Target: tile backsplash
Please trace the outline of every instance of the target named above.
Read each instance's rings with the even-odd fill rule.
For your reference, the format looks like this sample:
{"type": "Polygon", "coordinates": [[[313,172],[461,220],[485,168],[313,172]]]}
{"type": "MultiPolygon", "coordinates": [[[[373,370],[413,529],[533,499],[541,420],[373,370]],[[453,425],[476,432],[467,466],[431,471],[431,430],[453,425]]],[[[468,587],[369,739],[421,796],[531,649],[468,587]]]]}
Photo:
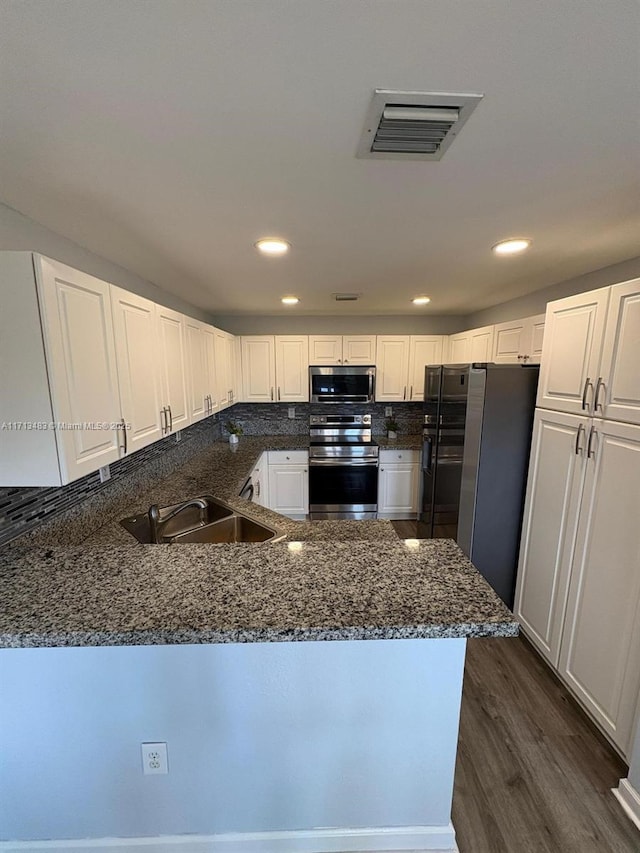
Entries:
{"type": "MultiPolygon", "coordinates": [[[[0,487],[0,545],[31,530],[103,490],[107,490],[122,479],[144,466],[154,463],[159,466],[164,456],[177,445],[175,435],[171,435],[110,465],[111,479],[101,484],[98,472],[92,473],[65,486],[57,487],[0,487]]],[[[181,431],[181,441],[178,446],[189,444],[193,439],[208,434],[210,441],[218,440],[221,436],[220,423],[215,415],[181,431]]]]}
{"type": "MultiPolygon", "coordinates": [[[[176,439],[173,434],[111,465],[111,480],[101,484],[97,471],[63,487],[0,487],[0,545],[32,530],[102,491],[106,492],[115,484],[145,466],[161,471],[165,458],[168,476],[175,461],[176,439]]],[[[250,404],[240,403],[220,413],[182,430],[182,447],[195,439],[212,442],[228,436],[226,425],[230,420],[240,425],[246,435],[308,435],[310,414],[328,413],[330,407],[305,404],[250,404]],[[288,418],[288,411],[293,406],[295,418],[288,418]]],[[[420,433],[422,429],[423,403],[393,404],[393,411],[403,435],[420,433]]],[[[370,413],[372,417],[372,431],[375,436],[384,436],[385,404],[380,403],[357,408],[358,413],[370,413]]],[[[335,412],[341,408],[330,408],[335,412]]]]}

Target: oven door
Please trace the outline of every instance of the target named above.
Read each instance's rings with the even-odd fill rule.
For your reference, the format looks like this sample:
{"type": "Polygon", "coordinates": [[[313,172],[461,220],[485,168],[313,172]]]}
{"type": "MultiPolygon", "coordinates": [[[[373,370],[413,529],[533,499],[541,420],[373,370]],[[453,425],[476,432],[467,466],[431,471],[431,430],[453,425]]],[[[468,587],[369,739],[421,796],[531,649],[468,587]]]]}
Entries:
{"type": "Polygon", "coordinates": [[[310,520],[333,519],[369,519],[377,517],[378,459],[345,460],[341,459],[309,459],[309,488],[310,520]]]}

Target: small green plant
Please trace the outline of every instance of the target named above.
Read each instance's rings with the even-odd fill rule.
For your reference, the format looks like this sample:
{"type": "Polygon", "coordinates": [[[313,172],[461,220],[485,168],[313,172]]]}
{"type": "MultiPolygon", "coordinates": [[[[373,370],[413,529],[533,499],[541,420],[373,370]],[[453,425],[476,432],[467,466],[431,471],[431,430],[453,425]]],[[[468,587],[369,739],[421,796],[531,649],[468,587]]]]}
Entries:
{"type": "Polygon", "coordinates": [[[393,417],[387,417],[385,421],[385,428],[387,432],[398,432],[399,428],[398,421],[393,417]]]}
{"type": "Polygon", "coordinates": [[[243,434],[243,428],[238,424],[231,421],[226,421],[226,428],[229,434],[239,436],[243,434]]]}

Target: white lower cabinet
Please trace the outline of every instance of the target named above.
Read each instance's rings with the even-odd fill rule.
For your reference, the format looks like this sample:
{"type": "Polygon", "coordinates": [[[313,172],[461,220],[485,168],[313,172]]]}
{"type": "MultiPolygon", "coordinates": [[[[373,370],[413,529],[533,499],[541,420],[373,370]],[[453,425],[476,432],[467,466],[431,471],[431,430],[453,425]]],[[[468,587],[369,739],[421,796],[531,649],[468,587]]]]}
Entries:
{"type": "Polygon", "coordinates": [[[557,670],[569,688],[625,757],[628,753],[640,682],[640,541],[638,521],[640,517],[640,427],[613,422],[538,410],[536,414],[523,529],[515,608],[525,634],[557,670]]]}
{"type": "Polygon", "coordinates": [[[413,450],[392,450],[382,449],[380,453],[380,462],[378,488],[378,517],[388,519],[415,519],[419,511],[420,463],[420,452],[413,450]]]}
{"type": "Polygon", "coordinates": [[[308,451],[268,451],[268,480],[269,508],[284,515],[296,520],[304,520],[309,513],[309,496],[308,451]]]}
{"type": "Polygon", "coordinates": [[[269,470],[267,453],[263,453],[259,458],[251,474],[251,479],[253,487],[253,502],[261,506],[269,507],[269,493],[268,486],[269,482],[268,475],[269,470]]]}

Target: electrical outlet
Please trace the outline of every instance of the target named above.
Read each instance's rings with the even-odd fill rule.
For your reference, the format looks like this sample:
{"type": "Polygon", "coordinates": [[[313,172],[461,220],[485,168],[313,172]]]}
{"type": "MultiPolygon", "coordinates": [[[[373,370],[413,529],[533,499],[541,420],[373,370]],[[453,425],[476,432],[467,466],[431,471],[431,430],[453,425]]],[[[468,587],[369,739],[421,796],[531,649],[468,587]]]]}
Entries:
{"type": "Polygon", "coordinates": [[[295,406],[292,406],[288,407],[288,418],[291,419],[295,419],[295,406]]]}
{"type": "Polygon", "coordinates": [[[109,464],[99,468],[99,472],[100,482],[107,482],[111,477],[109,464]]]}
{"type": "Polygon", "coordinates": [[[176,443],[181,441],[182,435],[181,437],[181,432],[179,429],[175,434],[176,443]]]}
{"type": "Polygon", "coordinates": [[[168,774],[168,767],[167,746],[166,742],[159,742],[151,743],[141,743],[142,763],[144,775],[161,774],[168,774]]]}
{"type": "Polygon", "coordinates": [[[392,406],[385,406],[385,417],[392,417],[393,413],[392,406]]]}

